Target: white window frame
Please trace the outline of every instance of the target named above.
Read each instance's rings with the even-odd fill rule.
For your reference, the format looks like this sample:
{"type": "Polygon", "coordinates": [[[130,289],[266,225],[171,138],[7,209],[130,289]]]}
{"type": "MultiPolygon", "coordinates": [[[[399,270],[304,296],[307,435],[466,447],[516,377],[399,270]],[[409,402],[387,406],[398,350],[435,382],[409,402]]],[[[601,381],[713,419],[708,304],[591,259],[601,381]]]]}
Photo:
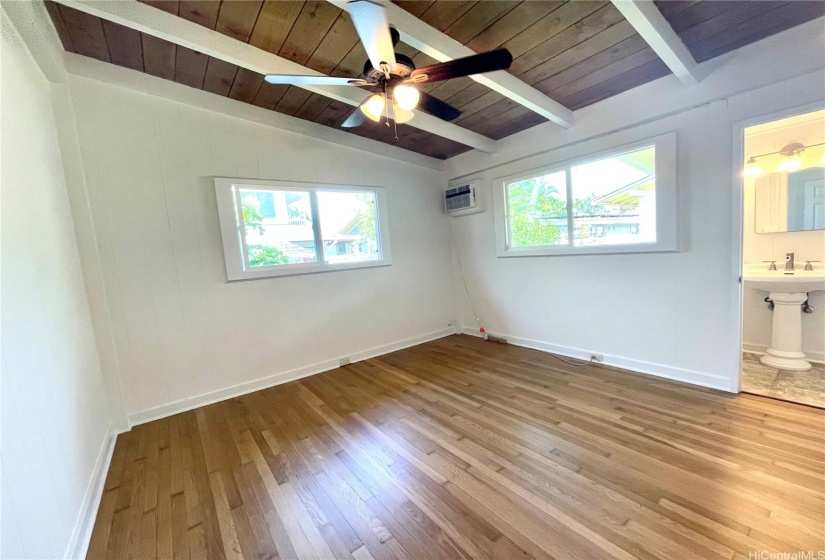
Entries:
{"type": "Polygon", "coordinates": [[[253,279],[387,266],[392,264],[386,194],[384,187],[267,180],[215,177],[214,182],[227,282],[253,279]],[[247,254],[243,249],[245,242],[245,230],[240,212],[238,193],[240,189],[308,192],[311,199],[313,226],[318,262],[286,264],[255,267],[248,267],[247,254]],[[340,263],[326,263],[324,245],[318,212],[317,191],[330,191],[360,193],[365,192],[374,193],[376,204],[377,243],[379,252],[379,259],[340,263]]]}
{"type": "Polygon", "coordinates": [[[493,181],[493,190],[496,243],[496,253],[498,257],[554,256],[559,255],[670,252],[678,251],[678,222],[677,175],[676,163],[677,157],[677,134],[673,132],[615,147],[572,159],[498,178],[493,181]],[[656,242],[587,246],[572,246],[573,199],[572,194],[572,167],[651,146],[655,147],[656,189],[656,242]],[[563,245],[549,245],[530,247],[509,247],[509,214],[507,194],[507,185],[565,170],[568,222],[570,243],[563,245]]]}

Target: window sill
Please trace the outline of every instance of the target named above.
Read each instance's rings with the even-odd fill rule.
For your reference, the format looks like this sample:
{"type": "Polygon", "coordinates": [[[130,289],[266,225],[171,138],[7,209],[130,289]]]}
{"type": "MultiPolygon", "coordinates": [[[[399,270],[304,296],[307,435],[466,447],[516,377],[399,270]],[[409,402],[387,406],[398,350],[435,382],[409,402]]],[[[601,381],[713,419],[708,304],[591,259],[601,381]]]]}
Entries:
{"type": "Polygon", "coordinates": [[[227,282],[237,282],[269,278],[285,277],[334,272],[391,266],[391,260],[385,259],[380,261],[370,261],[367,263],[356,262],[350,263],[328,264],[322,264],[307,266],[301,264],[293,265],[280,265],[276,267],[269,268],[261,267],[242,273],[242,277],[237,277],[227,278],[227,282]]]}
{"type": "Polygon", "coordinates": [[[631,254],[650,253],[679,252],[678,247],[662,243],[654,243],[644,244],[643,243],[630,245],[600,246],[578,247],[564,246],[509,249],[500,249],[497,253],[497,258],[526,257],[543,257],[556,256],[589,255],[631,254]]]}

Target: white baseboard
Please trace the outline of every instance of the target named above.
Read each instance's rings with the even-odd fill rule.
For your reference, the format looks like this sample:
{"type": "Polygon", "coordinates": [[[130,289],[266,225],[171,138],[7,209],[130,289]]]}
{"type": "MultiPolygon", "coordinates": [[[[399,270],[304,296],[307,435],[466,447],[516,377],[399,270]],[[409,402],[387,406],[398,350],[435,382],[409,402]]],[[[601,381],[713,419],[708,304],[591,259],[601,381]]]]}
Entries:
{"type": "MultiPolygon", "coordinates": [[[[742,350],[745,352],[757,354],[763,354],[767,353],[767,346],[747,343],[743,343],[742,350]]],[[[821,352],[805,352],[806,359],[810,362],[817,363],[825,363],[825,353],[821,352]]]]}
{"type": "MultiPolygon", "coordinates": [[[[678,368],[619,356],[604,354],[604,364],[636,372],[734,393],[730,387],[731,381],[724,377],[696,371],[678,368]]],[[[557,345],[541,341],[533,340],[500,333],[487,332],[488,335],[505,339],[509,344],[587,361],[590,360],[592,352],[577,348],[557,345]]],[[[463,327],[462,332],[469,335],[481,337],[478,329],[463,327]]]]}
{"type": "Polygon", "coordinates": [[[82,559],[86,558],[94,525],[104,489],[105,483],[114,449],[117,436],[117,432],[114,426],[110,426],[100,450],[90,479],[88,483],[81,508],[71,537],[63,557],[68,560],[82,559]]]}
{"type": "Polygon", "coordinates": [[[131,414],[127,417],[131,427],[214,403],[327,371],[340,367],[340,359],[347,358],[353,363],[406,348],[437,339],[456,334],[454,326],[441,330],[357,352],[345,356],[274,374],[269,376],[189,398],[131,414]]]}

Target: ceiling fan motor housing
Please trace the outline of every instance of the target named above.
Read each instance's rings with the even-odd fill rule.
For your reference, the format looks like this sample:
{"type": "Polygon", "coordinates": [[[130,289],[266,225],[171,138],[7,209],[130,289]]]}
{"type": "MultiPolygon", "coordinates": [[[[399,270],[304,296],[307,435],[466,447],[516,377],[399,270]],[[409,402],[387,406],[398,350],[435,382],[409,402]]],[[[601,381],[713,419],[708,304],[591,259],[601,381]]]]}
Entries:
{"type": "MultiPolygon", "coordinates": [[[[392,78],[391,81],[394,81],[407,78],[415,68],[413,61],[408,57],[399,53],[395,53],[396,63],[396,70],[391,73],[392,78]]],[[[379,83],[386,80],[385,74],[382,70],[374,68],[368,59],[365,63],[363,75],[365,80],[372,82],[379,83]]]]}

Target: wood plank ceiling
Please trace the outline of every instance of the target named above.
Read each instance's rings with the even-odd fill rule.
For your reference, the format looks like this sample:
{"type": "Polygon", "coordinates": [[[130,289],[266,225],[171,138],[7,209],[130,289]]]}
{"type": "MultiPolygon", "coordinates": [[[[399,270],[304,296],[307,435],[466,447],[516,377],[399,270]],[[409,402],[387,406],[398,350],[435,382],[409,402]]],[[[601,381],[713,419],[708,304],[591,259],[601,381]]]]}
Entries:
{"type": "MultiPolygon", "coordinates": [[[[472,0],[395,0],[399,6],[478,53],[503,46],[515,56],[510,73],[574,111],[670,73],[668,69],[609,1],[583,0],[553,1],[472,0]]],[[[136,70],[338,129],[353,107],[293,86],[274,86],[265,82],[262,75],[47,0],[46,5],[66,50],[136,70]]],[[[337,76],[359,76],[367,57],[347,13],[325,1],[261,0],[140,0],[145,3],[326,74],[337,76]]],[[[699,62],[703,61],[825,14],[825,1],[783,1],[657,0],[657,5],[699,62]]],[[[433,95],[459,108],[463,114],[453,123],[497,140],[543,122],[544,118],[467,77],[424,86],[433,95]]],[[[397,142],[390,128],[367,124],[347,131],[444,160],[467,150],[467,146],[400,124],[397,142]]],[[[402,43],[396,50],[411,57],[419,68],[436,61],[402,43]]]]}

